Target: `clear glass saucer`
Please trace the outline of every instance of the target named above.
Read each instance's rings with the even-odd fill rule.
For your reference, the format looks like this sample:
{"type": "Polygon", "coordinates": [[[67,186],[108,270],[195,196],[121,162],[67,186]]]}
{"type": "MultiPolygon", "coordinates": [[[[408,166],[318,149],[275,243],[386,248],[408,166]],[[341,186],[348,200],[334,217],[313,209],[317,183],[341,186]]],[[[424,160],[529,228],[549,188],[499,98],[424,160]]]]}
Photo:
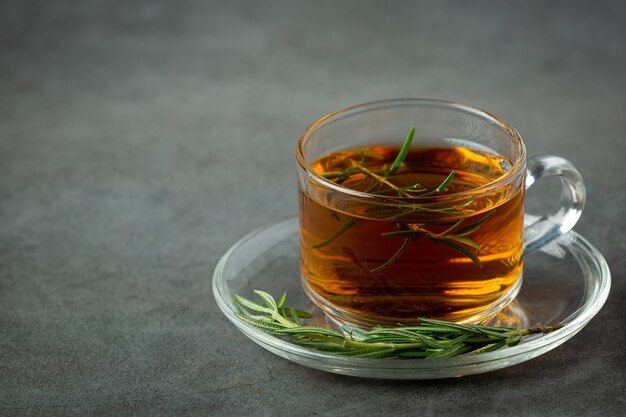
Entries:
{"type": "Polygon", "coordinates": [[[534,358],[559,346],[577,333],[594,317],[604,304],[610,289],[610,271],[602,254],[576,232],[570,232],[526,258],[522,288],[514,301],[502,311],[489,319],[488,324],[520,328],[542,326],[557,323],[565,323],[563,328],[549,334],[526,337],[519,345],[484,354],[469,354],[452,358],[427,360],[421,359],[370,359],[338,356],[297,346],[244,324],[235,317],[232,299],[236,293],[253,299],[253,289],[263,289],[278,298],[283,291],[287,291],[287,304],[315,314],[307,323],[337,328],[308,298],[300,286],[298,220],[294,218],[253,231],[230,248],[219,261],[213,276],[213,292],[218,305],[227,318],[248,337],[264,348],[291,361],[310,367],[330,372],[362,377],[394,379],[429,379],[455,377],[487,372],[511,366],[534,358]]]}

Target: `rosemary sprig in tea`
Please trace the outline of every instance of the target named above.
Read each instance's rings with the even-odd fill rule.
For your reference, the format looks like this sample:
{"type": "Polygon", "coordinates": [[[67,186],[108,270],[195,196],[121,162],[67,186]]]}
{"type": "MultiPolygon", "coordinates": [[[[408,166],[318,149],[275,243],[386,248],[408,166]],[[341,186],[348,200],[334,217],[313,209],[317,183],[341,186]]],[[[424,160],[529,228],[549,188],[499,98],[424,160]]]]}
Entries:
{"type": "MultiPolygon", "coordinates": [[[[398,223],[397,226],[401,230],[380,234],[384,237],[390,237],[403,238],[404,240],[399,250],[392,258],[397,258],[406,248],[412,238],[415,242],[420,238],[425,238],[436,243],[448,246],[462,253],[478,266],[482,267],[481,261],[468,247],[480,252],[480,246],[467,237],[469,235],[478,230],[481,224],[490,218],[495,212],[495,208],[479,220],[468,226],[458,229],[467,218],[461,218],[449,228],[440,233],[434,233],[424,228],[424,224],[413,224],[405,225],[398,223]]],[[[372,270],[374,272],[392,264],[388,260],[386,263],[372,270]]]]}
{"type": "MultiPolygon", "coordinates": [[[[392,176],[402,164],[408,154],[415,132],[414,127],[409,133],[393,163],[378,170],[373,170],[365,165],[366,157],[371,157],[382,160],[383,156],[371,150],[365,150],[361,152],[359,161],[352,160],[350,166],[341,172],[324,173],[323,176],[340,184],[352,176],[359,174],[364,176],[359,184],[370,178],[372,183],[366,192],[377,194],[396,193],[398,197],[415,198],[431,196],[443,191],[452,181],[455,175],[455,170],[451,172],[438,186],[431,190],[424,188],[419,182],[409,186],[399,187],[393,183],[392,176]],[[385,187],[377,190],[381,186],[385,187]]],[[[405,224],[397,223],[398,231],[381,234],[385,237],[400,237],[404,239],[400,246],[391,258],[371,271],[378,272],[392,265],[408,247],[411,241],[416,242],[421,238],[425,238],[436,243],[445,245],[461,253],[478,266],[483,267],[478,257],[472,250],[480,252],[480,246],[466,236],[478,230],[479,226],[494,214],[494,209],[480,220],[471,225],[457,230],[466,219],[462,218],[444,232],[436,233],[425,229],[425,224],[413,223],[405,224]]],[[[396,221],[420,211],[426,211],[451,216],[458,216],[463,214],[463,208],[472,202],[465,203],[462,207],[443,207],[433,204],[409,202],[398,202],[398,209],[405,209],[398,214],[386,219],[396,221]]],[[[326,239],[313,245],[311,249],[318,249],[330,244],[358,222],[357,218],[350,217],[331,235],[326,239]]],[[[335,218],[340,219],[335,211],[331,211],[335,218]]],[[[437,227],[439,224],[430,224],[437,227]]]]}
{"type": "Polygon", "coordinates": [[[243,323],[275,336],[287,337],[290,342],[301,346],[344,356],[352,356],[368,358],[420,358],[431,359],[452,357],[470,353],[478,354],[493,351],[506,346],[515,346],[526,336],[533,334],[546,333],[562,328],[562,324],[526,329],[518,329],[471,324],[459,324],[439,320],[420,318],[418,326],[401,326],[390,328],[377,326],[369,330],[347,325],[342,326],[343,332],[328,328],[302,325],[301,319],[310,318],[310,314],[297,309],[285,307],[286,292],[276,301],[270,294],[256,289],[254,293],[261,299],[263,305],[237,295],[233,301],[237,310],[236,315],[243,323]]]}

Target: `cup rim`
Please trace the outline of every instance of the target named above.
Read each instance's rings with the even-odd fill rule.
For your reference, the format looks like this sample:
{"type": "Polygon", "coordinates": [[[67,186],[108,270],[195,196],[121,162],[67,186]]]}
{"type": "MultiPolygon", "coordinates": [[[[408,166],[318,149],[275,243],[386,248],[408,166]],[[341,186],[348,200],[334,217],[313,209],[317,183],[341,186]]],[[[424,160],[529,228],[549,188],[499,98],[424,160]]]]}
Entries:
{"type": "Polygon", "coordinates": [[[395,98],[370,101],[342,108],[320,118],[305,129],[298,141],[296,153],[296,159],[300,168],[306,173],[309,179],[338,193],[349,195],[354,198],[364,199],[381,204],[396,204],[400,201],[423,202],[440,201],[443,197],[447,201],[454,201],[466,198],[475,198],[479,195],[487,194],[505,186],[514,181],[525,167],[527,155],[526,148],[520,135],[513,127],[498,117],[489,112],[473,106],[454,101],[425,98],[395,98]],[[517,148],[517,157],[512,166],[506,173],[481,186],[467,190],[445,194],[440,194],[422,197],[383,196],[355,190],[339,185],[325,178],[312,169],[311,164],[304,156],[304,144],[318,128],[344,117],[348,117],[350,113],[371,108],[402,105],[403,103],[407,105],[437,107],[460,110],[479,117],[503,129],[513,141],[517,148]]]}

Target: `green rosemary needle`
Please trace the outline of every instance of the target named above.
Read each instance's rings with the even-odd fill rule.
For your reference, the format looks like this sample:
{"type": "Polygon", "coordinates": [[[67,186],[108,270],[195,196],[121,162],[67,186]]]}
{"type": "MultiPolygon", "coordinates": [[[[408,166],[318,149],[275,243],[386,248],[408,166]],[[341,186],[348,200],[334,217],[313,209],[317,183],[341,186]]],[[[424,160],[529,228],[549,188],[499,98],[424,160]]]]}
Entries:
{"type": "Polygon", "coordinates": [[[563,328],[561,324],[525,329],[518,329],[471,324],[460,324],[439,320],[420,318],[418,326],[401,326],[390,328],[379,326],[367,330],[345,324],[340,331],[328,328],[302,325],[301,319],[310,318],[310,314],[297,309],[285,307],[286,292],[276,301],[269,293],[259,290],[254,290],[263,304],[255,302],[238,295],[233,300],[237,318],[245,324],[278,337],[285,337],[293,344],[338,355],[368,358],[417,358],[432,359],[453,357],[470,353],[478,354],[493,351],[506,346],[515,346],[525,337],[532,334],[547,333],[563,328]]]}

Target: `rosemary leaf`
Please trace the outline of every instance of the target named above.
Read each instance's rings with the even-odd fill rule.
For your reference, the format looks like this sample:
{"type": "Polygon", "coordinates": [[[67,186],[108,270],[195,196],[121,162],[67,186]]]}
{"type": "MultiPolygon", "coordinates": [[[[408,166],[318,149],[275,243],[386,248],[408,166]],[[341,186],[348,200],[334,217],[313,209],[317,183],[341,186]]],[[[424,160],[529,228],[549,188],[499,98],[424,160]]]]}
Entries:
{"type": "Polygon", "coordinates": [[[368,348],[349,350],[337,351],[336,354],[344,356],[354,356],[363,357],[376,358],[381,357],[393,352],[395,350],[391,347],[372,347],[368,348]]]}
{"type": "Polygon", "coordinates": [[[282,310],[284,310],[286,317],[293,317],[294,314],[297,314],[299,318],[311,318],[312,316],[310,313],[292,308],[285,308],[282,310]]]}
{"type": "Polygon", "coordinates": [[[357,219],[352,217],[351,217],[336,231],[327,239],[312,246],[312,250],[326,246],[331,243],[352,226],[356,223],[357,219]]]}
{"type": "Polygon", "coordinates": [[[285,291],[279,299],[277,303],[278,308],[282,308],[283,307],[286,300],[286,293],[285,291]]]}
{"type": "Polygon", "coordinates": [[[402,146],[399,153],[387,172],[386,176],[392,175],[400,166],[403,162],[407,155],[411,145],[413,138],[415,134],[415,128],[412,128],[409,133],[402,146]]]}
{"type": "Polygon", "coordinates": [[[271,313],[271,309],[269,308],[264,307],[261,305],[257,303],[251,301],[236,294],[235,298],[235,302],[241,305],[242,306],[255,311],[262,312],[271,313]]]}
{"type": "Polygon", "coordinates": [[[410,239],[406,238],[405,238],[403,242],[396,252],[395,252],[393,256],[383,264],[377,267],[372,269],[371,272],[377,272],[382,270],[388,267],[394,263],[402,254],[406,249],[410,243],[410,239]]]}
{"type": "Polygon", "coordinates": [[[502,340],[500,341],[492,344],[475,352],[476,353],[486,353],[497,350],[506,345],[506,340],[502,340]]]}
{"type": "Polygon", "coordinates": [[[478,229],[480,225],[490,218],[492,216],[495,214],[496,210],[494,209],[482,218],[474,223],[473,224],[461,229],[456,232],[457,235],[467,234],[468,230],[472,232],[478,229]]]}
{"type": "Polygon", "coordinates": [[[432,195],[442,191],[443,190],[448,186],[453,179],[455,175],[455,171],[451,171],[449,175],[446,178],[441,184],[431,191],[419,195],[419,197],[424,197],[432,195]]]}
{"type": "Polygon", "coordinates": [[[463,254],[470,259],[473,263],[482,268],[482,263],[478,257],[469,250],[458,243],[451,239],[446,238],[442,238],[437,241],[441,243],[454,249],[463,254]]]}
{"type": "Polygon", "coordinates": [[[384,159],[384,156],[372,150],[368,149],[365,149],[360,152],[365,156],[370,157],[381,160],[384,159]]]}
{"type": "Polygon", "coordinates": [[[280,334],[296,335],[301,334],[305,334],[309,336],[315,335],[331,337],[339,338],[344,339],[345,337],[343,334],[335,330],[313,326],[298,326],[300,327],[288,328],[284,328],[279,330],[280,334]]]}
{"type": "Polygon", "coordinates": [[[268,307],[273,310],[278,308],[278,306],[275,300],[267,293],[263,291],[259,290],[254,290],[254,293],[259,296],[268,307]]]}

